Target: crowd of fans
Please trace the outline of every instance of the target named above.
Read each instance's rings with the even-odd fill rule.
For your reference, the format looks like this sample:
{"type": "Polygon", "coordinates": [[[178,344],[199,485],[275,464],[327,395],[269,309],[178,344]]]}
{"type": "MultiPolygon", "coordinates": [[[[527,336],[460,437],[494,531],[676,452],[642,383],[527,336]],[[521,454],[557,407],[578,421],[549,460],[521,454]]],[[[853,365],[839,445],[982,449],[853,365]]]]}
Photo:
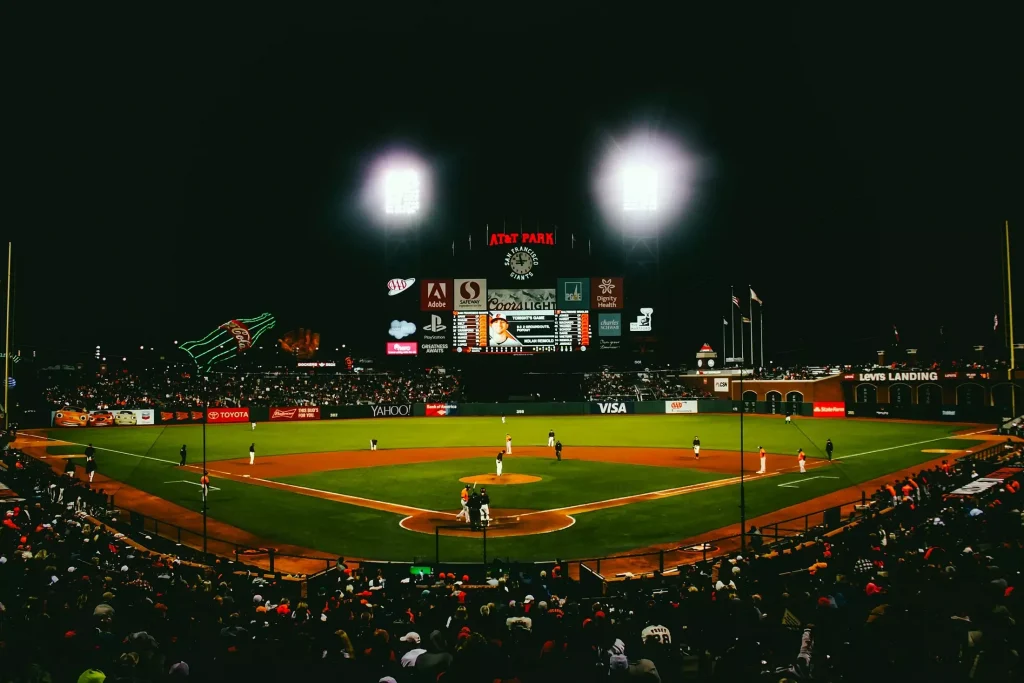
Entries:
{"type": "MultiPolygon", "coordinates": [[[[1020,496],[1014,480],[974,496],[949,496],[950,490],[990,473],[998,464],[956,464],[919,474],[895,507],[875,513],[842,534],[783,550],[764,547],[753,529],[750,551],[684,567],[676,574],[656,575],[610,584],[607,593],[587,591],[559,566],[524,570],[484,566],[423,576],[340,564],[302,594],[291,584],[221,564],[197,566],[138,548],[88,515],[95,505],[70,488],[61,501],[51,493],[54,474],[44,467],[24,467],[9,453],[0,478],[21,499],[0,499],[0,683],[43,681],[289,680],[397,682],[713,681],[852,680],[1019,681],[1021,595],[1016,589],[1024,556],[1020,496]]],[[[888,492],[883,490],[879,507],[889,508],[888,492]]]]}
{"type": "Polygon", "coordinates": [[[683,384],[680,371],[666,370],[650,370],[631,372],[623,372],[611,370],[605,370],[595,373],[586,373],[583,378],[582,389],[585,400],[597,401],[610,400],[667,400],[701,398],[711,398],[714,394],[683,384]]]}
{"type": "Polygon", "coordinates": [[[211,405],[225,407],[248,406],[347,405],[425,402],[457,400],[462,392],[459,374],[426,369],[385,372],[311,373],[282,372],[248,373],[215,372],[207,374],[207,382],[193,369],[174,364],[139,373],[117,372],[70,376],[65,374],[53,375],[45,388],[46,398],[51,407],[77,406],[92,409],[193,408],[203,406],[204,385],[209,393],[211,405]]]}

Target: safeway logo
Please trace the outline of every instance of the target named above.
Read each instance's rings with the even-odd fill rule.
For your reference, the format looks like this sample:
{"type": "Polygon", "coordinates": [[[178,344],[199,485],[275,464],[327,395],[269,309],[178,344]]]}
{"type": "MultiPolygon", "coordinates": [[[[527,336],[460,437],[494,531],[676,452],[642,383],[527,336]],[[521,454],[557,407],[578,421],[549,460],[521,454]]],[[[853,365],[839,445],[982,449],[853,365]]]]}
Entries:
{"type": "Polygon", "coordinates": [[[623,414],[627,413],[626,404],[624,403],[600,403],[598,407],[602,414],[623,414]]]}

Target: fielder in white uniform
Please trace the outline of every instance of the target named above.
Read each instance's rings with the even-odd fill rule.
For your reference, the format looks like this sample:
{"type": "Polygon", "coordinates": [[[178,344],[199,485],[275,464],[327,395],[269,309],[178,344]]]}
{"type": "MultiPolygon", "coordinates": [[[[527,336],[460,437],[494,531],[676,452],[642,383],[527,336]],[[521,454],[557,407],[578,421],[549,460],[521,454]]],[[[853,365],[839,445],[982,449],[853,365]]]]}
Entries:
{"type": "Polygon", "coordinates": [[[488,495],[485,487],[481,489],[480,497],[481,501],[481,521],[484,526],[489,526],[490,520],[491,522],[489,504],[489,495],[488,495]]]}
{"type": "Polygon", "coordinates": [[[791,422],[791,415],[787,414],[785,418],[785,422],[786,424],[790,424],[791,422]]]}
{"type": "Polygon", "coordinates": [[[503,413],[501,416],[502,425],[506,423],[506,417],[503,413]]]}
{"type": "Polygon", "coordinates": [[[255,446],[253,442],[250,447],[249,451],[250,465],[254,465],[255,451],[255,446]]]}
{"type": "Polygon", "coordinates": [[[254,431],[256,427],[256,423],[257,422],[253,421],[251,423],[251,430],[254,431]]]}
{"type": "Polygon", "coordinates": [[[502,451],[498,451],[496,458],[496,474],[499,478],[502,474],[503,466],[503,457],[504,453],[502,451]]]}
{"type": "Polygon", "coordinates": [[[760,468],[757,472],[757,474],[762,474],[766,473],[766,453],[763,447],[761,446],[758,447],[760,459],[760,468]]]}
{"type": "Polygon", "coordinates": [[[505,454],[512,454],[512,438],[510,434],[506,434],[506,447],[505,454]]]}
{"type": "Polygon", "coordinates": [[[695,435],[693,442],[693,448],[695,459],[699,460],[700,454],[700,442],[699,438],[695,435]]]}
{"type": "Polygon", "coordinates": [[[553,429],[549,431],[548,437],[548,441],[547,443],[548,447],[552,447],[554,446],[555,438],[555,433],[553,429]]]}

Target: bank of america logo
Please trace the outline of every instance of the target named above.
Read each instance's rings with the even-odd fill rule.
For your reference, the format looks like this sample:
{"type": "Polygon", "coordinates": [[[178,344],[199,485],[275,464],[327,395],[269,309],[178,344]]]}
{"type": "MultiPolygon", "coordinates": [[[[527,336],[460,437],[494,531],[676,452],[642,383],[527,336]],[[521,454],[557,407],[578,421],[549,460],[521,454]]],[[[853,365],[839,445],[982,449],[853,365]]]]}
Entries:
{"type": "Polygon", "coordinates": [[[431,320],[430,324],[424,327],[425,330],[432,332],[438,332],[442,331],[446,329],[445,325],[441,324],[441,317],[437,315],[431,315],[431,320]]]}
{"type": "Polygon", "coordinates": [[[565,300],[568,302],[582,302],[582,283],[575,281],[573,282],[566,282],[564,288],[565,300]]]}

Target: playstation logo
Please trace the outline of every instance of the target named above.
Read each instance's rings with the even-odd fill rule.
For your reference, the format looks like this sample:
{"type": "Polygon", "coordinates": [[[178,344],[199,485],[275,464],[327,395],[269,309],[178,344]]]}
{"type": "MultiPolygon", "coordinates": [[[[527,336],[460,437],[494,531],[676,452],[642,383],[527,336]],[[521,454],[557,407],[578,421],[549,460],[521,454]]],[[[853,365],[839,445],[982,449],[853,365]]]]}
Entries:
{"type": "Polygon", "coordinates": [[[445,330],[446,326],[441,323],[441,317],[437,315],[431,315],[431,321],[429,325],[424,326],[424,330],[432,332],[439,332],[445,330]]]}

